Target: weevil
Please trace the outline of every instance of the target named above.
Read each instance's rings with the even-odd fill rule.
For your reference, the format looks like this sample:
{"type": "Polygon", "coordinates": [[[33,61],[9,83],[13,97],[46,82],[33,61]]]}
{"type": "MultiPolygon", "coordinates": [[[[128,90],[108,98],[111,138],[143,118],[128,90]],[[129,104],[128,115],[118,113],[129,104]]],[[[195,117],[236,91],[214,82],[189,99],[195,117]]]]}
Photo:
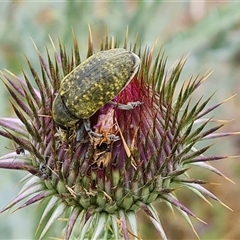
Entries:
{"type": "Polygon", "coordinates": [[[141,104],[139,101],[122,104],[111,101],[116,96],[128,85],[138,70],[140,64],[140,60],[138,56],[132,52],[122,48],[117,48],[108,50],[101,51],[89,57],[74,69],[66,76],[64,78],[60,84],[60,88],[53,102],[52,111],[54,121],[59,125],[65,127],[72,127],[82,118],[84,126],[87,131],[95,136],[99,135],[91,130],[89,119],[94,113],[107,103],[115,104],[119,108],[125,110],[132,109],[141,104]]]}

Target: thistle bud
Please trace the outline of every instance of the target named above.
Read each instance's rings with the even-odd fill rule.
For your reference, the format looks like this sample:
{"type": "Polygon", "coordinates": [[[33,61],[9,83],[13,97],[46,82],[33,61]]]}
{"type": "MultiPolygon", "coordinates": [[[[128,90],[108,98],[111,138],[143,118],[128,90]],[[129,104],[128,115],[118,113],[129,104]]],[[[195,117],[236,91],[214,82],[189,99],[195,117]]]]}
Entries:
{"type": "Polygon", "coordinates": [[[180,60],[170,72],[166,69],[166,60],[161,52],[155,49],[142,51],[142,47],[137,48],[137,43],[129,44],[134,48],[129,48],[126,44],[120,47],[107,37],[102,47],[96,50],[92,48],[93,44],[89,44],[88,53],[99,52],[88,57],[81,63],[76,39],[74,37],[74,54],[69,56],[60,42],[60,53],[55,53],[54,58],[48,55],[46,62],[38,51],[42,75],[38,75],[29,61],[29,67],[38,88],[33,87],[25,73],[22,79],[7,71],[2,77],[11,97],[12,106],[17,118],[0,118],[0,124],[3,128],[0,135],[13,141],[19,146],[15,151],[0,158],[0,168],[17,169],[30,173],[19,195],[1,211],[5,211],[22,201],[26,201],[18,209],[43,200],[48,201],[39,224],[38,239],[44,239],[47,232],[54,222],[64,216],[66,225],[61,236],[53,236],[68,239],[128,239],[132,236],[140,238],[138,220],[136,214],[139,210],[144,211],[162,239],[167,239],[156,209],[152,205],[158,200],[176,208],[193,228],[189,216],[199,219],[190,209],[178,200],[174,190],[184,186],[202,196],[204,195],[222,203],[217,197],[202,186],[204,180],[195,179],[187,174],[190,168],[200,167],[204,170],[209,170],[224,177],[222,173],[206,162],[226,158],[219,156],[203,156],[210,145],[197,149],[196,144],[201,140],[231,135],[231,133],[214,134],[222,125],[215,121],[217,126],[205,128],[211,120],[204,117],[221,104],[205,108],[211,98],[190,105],[192,95],[201,83],[207,78],[209,74],[187,81],[181,86],[179,79],[186,59],[180,60]],[[90,127],[91,133],[85,130],[90,127]],[[85,118],[89,121],[84,123],[85,118]]]}

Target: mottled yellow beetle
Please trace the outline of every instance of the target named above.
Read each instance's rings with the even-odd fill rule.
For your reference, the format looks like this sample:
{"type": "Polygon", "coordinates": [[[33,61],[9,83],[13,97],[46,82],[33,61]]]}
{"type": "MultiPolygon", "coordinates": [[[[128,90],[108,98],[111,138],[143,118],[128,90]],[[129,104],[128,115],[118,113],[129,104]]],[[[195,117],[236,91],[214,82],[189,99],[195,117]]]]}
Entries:
{"type": "MultiPolygon", "coordinates": [[[[137,72],[140,64],[140,60],[138,56],[132,52],[122,48],[116,48],[99,52],[89,57],[78,66],[64,78],[61,83],[59,92],[55,98],[52,109],[53,117],[54,121],[61,126],[70,127],[77,123],[80,119],[87,120],[98,110],[104,105],[110,101],[125,88],[137,72]]],[[[135,102],[125,105],[121,104],[117,104],[118,108],[125,109],[131,109],[140,104],[139,102],[135,102]]],[[[85,125],[86,129],[90,126],[85,120],[85,125]]]]}

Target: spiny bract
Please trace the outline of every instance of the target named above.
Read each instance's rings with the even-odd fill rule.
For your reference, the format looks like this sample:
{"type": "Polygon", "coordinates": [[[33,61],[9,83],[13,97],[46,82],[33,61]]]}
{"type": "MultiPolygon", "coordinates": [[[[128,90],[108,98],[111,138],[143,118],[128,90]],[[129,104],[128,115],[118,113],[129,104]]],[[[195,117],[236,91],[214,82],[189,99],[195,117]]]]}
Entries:
{"type": "MultiPolygon", "coordinates": [[[[188,208],[179,202],[173,190],[183,186],[196,193],[205,201],[205,195],[221,203],[218,198],[202,186],[206,181],[190,178],[187,173],[188,169],[196,166],[226,177],[206,162],[226,158],[219,156],[202,156],[210,146],[206,146],[200,149],[196,149],[196,143],[202,140],[229,135],[232,133],[214,134],[223,124],[213,127],[206,127],[210,121],[217,123],[221,121],[203,118],[222,103],[217,104],[209,108],[205,109],[211,97],[204,101],[199,100],[194,104],[190,104],[192,94],[197,88],[208,76],[193,78],[179,87],[177,92],[177,85],[185,60],[184,58],[170,70],[166,71],[166,59],[160,51],[155,54],[156,50],[147,48],[143,51],[136,42],[129,47],[126,39],[122,47],[137,54],[141,60],[140,70],[131,81],[114,99],[118,104],[138,101],[143,102],[140,106],[129,111],[119,109],[110,104],[106,104],[90,117],[91,128],[103,137],[90,136],[84,131],[82,141],[76,142],[76,130],[82,128],[82,121],[77,122],[72,128],[62,129],[54,122],[51,109],[54,98],[59,91],[62,79],[77,66],[81,63],[77,41],[74,36],[74,54],[69,56],[64,47],[59,42],[59,53],[55,52],[54,59],[47,53],[47,62],[37,49],[42,74],[37,74],[29,60],[28,62],[31,73],[37,87],[33,88],[30,78],[26,74],[21,78],[8,71],[3,74],[5,85],[11,96],[12,106],[16,114],[17,118],[0,118],[0,124],[3,128],[0,134],[16,143],[23,151],[10,153],[0,158],[0,168],[17,169],[29,172],[25,179],[25,184],[17,197],[1,211],[5,211],[21,201],[25,201],[18,209],[46,199],[48,203],[42,215],[38,228],[39,239],[43,239],[49,229],[56,220],[64,216],[67,221],[62,237],[66,239],[117,239],[121,238],[126,239],[140,237],[136,212],[140,209],[144,211],[151,221],[162,239],[167,239],[156,210],[152,204],[157,201],[164,201],[171,209],[174,205],[194,230],[189,216],[197,218],[188,208]],[[117,136],[118,140],[110,140],[109,135],[117,136]]],[[[93,49],[91,36],[89,40],[87,58],[95,52],[120,47],[117,43],[107,36],[98,50],[93,49]]]]}

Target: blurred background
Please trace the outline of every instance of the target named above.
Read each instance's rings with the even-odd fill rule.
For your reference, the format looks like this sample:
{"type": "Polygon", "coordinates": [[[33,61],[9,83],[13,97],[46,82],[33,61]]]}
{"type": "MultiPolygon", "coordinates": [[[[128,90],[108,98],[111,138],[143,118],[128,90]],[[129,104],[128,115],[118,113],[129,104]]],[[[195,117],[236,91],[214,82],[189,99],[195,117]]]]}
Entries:
{"type": "MultiPolygon", "coordinates": [[[[88,23],[91,27],[94,43],[97,49],[102,38],[103,34],[107,32],[118,39],[120,43],[123,42],[127,26],[129,30],[129,42],[135,40],[136,34],[141,41],[143,47],[153,45],[157,38],[156,48],[163,46],[169,67],[183,56],[189,55],[181,80],[186,80],[193,76],[202,75],[210,69],[214,71],[209,78],[195,93],[193,101],[202,96],[206,98],[216,91],[211,103],[217,103],[235,94],[239,94],[213,113],[215,118],[234,120],[225,126],[221,131],[240,131],[240,111],[239,106],[240,98],[239,93],[240,89],[240,2],[226,1],[134,1],[11,1],[0,2],[0,70],[7,69],[20,76],[22,69],[28,72],[24,54],[39,71],[39,65],[37,55],[32,43],[31,37],[45,57],[45,47],[50,45],[49,34],[57,45],[58,37],[70,52],[72,45],[72,28],[78,40],[83,60],[86,56],[88,33],[88,23]]],[[[204,172],[200,169],[191,173],[194,177],[220,184],[210,184],[206,186],[234,211],[232,212],[212,200],[213,207],[203,202],[195,195],[184,189],[178,190],[177,194],[180,200],[202,219],[209,224],[205,225],[194,219],[193,223],[201,239],[240,239],[240,161],[239,157],[211,163],[237,184],[230,182],[211,173],[204,172]]],[[[34,239],[35,232],[42,208],[37,205],[13,213],[7,212],[0,215],[0,239],[34,239]]],[[[162,202],[158,204],[160,218],[169,239],[197,239],[189,226],[177,213],[173,215],[162,202]]],[[[0,208],[4,207],[17,193],[22,188],[17,182],[26,174],[0,169],[0,208]]],[[[205,154],[212,155],[240,155],[240,137],[235,137],[216,140],[216,144],[205,154]]],[[[158,239],[157,235],[150,223],[143,214],[139,213],[142,235],[142,239],[158,239]]],[[[0,117],[13,115],[8,99],[8,95],[2,83],[0,90],[0,117]]],[[[0,155],[10,152],[17,147],[0,137],[0,155]]]]}

